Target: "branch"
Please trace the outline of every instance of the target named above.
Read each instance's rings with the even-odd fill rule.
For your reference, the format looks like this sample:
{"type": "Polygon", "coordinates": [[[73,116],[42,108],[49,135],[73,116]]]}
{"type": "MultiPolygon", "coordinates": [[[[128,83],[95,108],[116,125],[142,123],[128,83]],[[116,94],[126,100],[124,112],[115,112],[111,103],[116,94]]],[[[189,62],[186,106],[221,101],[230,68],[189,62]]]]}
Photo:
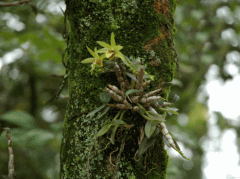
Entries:
{"type": "Polygon", "coordinates": [[[4,7],[13,6],[24,4],[31,1],[32,0],[25,0],[21,1],[17,1],[9,3],[0,3],[0,7],[4,7]]]}

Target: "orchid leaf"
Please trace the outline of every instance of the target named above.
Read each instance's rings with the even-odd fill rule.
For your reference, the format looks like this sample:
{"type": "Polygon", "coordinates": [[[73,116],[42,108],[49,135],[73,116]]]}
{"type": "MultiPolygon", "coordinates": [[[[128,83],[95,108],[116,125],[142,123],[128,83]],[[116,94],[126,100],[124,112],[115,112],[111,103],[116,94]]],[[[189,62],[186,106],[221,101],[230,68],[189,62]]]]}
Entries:
{"type": "Polygon", "coordinates": [[[122,120],[116,120],[112,121],[112,124],[115,125],[121,125],[119,124],[128,125],[122,120]]]}
{"type": "Polygon", "coordinates": [[[112,144],[115,144],[115,134],[117,130],[117,129],[119,126],[120,125],[116,125],[116,127],[115,125],[112,131],[111,138],[111,140],[112,144]]]}
{"type": "Polygon", "coordinates": [[[135,89],[131,89],[127,91],[126,92],[126,96],[128,96],[130,94],[138,92],[143,92],[140,90],[135,89]]]}
{"type": "Polygon", "coordinates": [[[132,74],[128,72],[125,72],[126,75],[136,82],[137,80],[137,78],[132,74]]]}
{"type": "Polygon", "coordinates": [[[93,138],[95,139],[96,138],[103,135],[107,132],[109,132],[107,131],[111,128],[112,124],[112,123],[105,125],[93,138]]]}
{"type": "Polygon", "coordinates": [[[166,110],[171,113],[177,115],[178,115],[180,114],[176,111],[180,110],[176,108],[171,108],[167,107],[166,110]]]}
{"type": "Polygon", "coordinates": [[[145,133],[148,138],[150,138],[154,131],[155,131],[157,124],[149,120],[148,120],[145,126],[145,133]]]}
{"type": "Polygon", "coordinates": [[[100,92],[100,96],[99,94],[101,102],[106,104],[107,103],[111,100],[111,96],[107,93],[105,91],[101,93],[100,92]]]}
{"type": "Polygon", "coordinates": [[[148,137],[145,137],[142,142],[139,148],[138,152],[138,156],[141,157],[143,153],[155,143],[156,139],[155,136],[153,139],[153,137],[149,139],[148,137]]]}
{"type": "Polygon", "coordinates": [[[92,116],[96,113],[102,109],[107,105],[104,104],[94,110],[88,114],[87,115],[86,117],[88,117],[92,116]]]}
{"type": "Polygon", "coordinates": [[[110,106],[107,106],[106,109],[105,107],[103,111],[98,118],[99,119],[107,113],[110,108],[110,106]]]}

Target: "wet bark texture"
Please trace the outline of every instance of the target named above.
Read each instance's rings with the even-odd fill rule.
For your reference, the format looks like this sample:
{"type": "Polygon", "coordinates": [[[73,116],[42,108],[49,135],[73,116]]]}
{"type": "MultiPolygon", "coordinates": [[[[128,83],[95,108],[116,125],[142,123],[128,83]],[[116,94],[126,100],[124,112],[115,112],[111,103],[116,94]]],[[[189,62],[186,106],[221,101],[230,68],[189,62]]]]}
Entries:
{"type": "MultiPolygon", "coordinates": [[[[69,98],[65,119],[61,151],[61,162],[60,179],[70,179],[79,178],[83,179],[87,178],[88,155],[94,141],[93,137],[101,128],[112,120],[119,110],[111,109],[99,120],[96,115],[93,117],[86,117],[87,114],[102,104],[99,99],[99,95],[108,84],[119,86],[115,73],[105,73],[96,77],[90,74],[90,64],[81,64],[82,59],[92,57],[87,50],[86,45],[93,50],[96,47],[101,48],[95,41],[103,41],[110,44],[110,36],[113,31],[115,35],[116,44],[120,44],[124,48],[120,51],[126,56],[135,58],[139,57],[143,58],[146,65],[146,71],[155,77],[150,86],[150,91],[159,88],[163,82],[171,82],[176,66],[176,54],[173,45],[172,36],[175,31],[173,16],[176,6],[176,0],[167,1],[163,0],[66,0],[67,9],[66,14],[71,29],[68,33],[69,42],[68,45],[69,78],[68,76],[69,98]]],[[[139,161],[134,161],[134,155],[139,147],[138,142],[140,135],[140,128],[146,121],[139,115],[129,111],[125,113],[123,120],[129,124],[135,124],[130,130],[123,129],[118,131],[119,138],[124,138],[124,143],[120,140],[113,144],[107,145],[110,139],[107,139],[108,133],[101,138],[97,139],[90,156],[89,169],[90,178],[134,178],[165,179],[168,162],[168,156],[164,148],[164,144],[160,133],[155,144],[145,153],[139,161]],[[120,158],[119,151],[122,151],[120,158]]],[[[166,99],[170,91],[167,87],[162,95],[166,99]]]]}

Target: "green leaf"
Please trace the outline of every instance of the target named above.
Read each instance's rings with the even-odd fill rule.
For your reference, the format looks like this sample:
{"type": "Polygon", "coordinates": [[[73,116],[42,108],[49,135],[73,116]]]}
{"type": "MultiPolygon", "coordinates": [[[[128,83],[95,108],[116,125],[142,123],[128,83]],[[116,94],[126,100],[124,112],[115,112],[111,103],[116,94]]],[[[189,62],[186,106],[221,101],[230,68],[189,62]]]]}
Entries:
{"type": "Polygon", "coordinates": [[[108,107],[104,108],[103,112],[99,115],[101,116],[98,116],[98,120],[99,119],[103,116],[106,114],[104,113],[108,113],[107,112],[110,108],[110,106],[106,106],[108,107]]]}
{"type": "Polygon", "coordinates": [[[91,63],[95,61],[95,58],[89,58],[82,60],[81,63],[91,63]]]}
{"type": "Polygon", "coordinates": [[[115,40],[114,37],[114,33],[112,31],[111,36],[111,46],[116,46],[115,40]]]}
{"type": "Polygon", "coordinates": [[[87,115],[86,117],[92,116],[99,111],[105,107],[105,104],[102,105],[94,110],[88,114],[87,115]]]}
{"type": "Polygon", "coordinates": [[[110,101],[111,97],[109,94],[104,91],[105,92],[100,93],[100,99],[102,103],[108,103],[110,101]]]}
{"type": "Polygon", "coordinates": [[[151,137],[154,137],[158,135],[161,130],[158,126],[157,126],[154,132],[151,137]]]}
{"type": "Polygon", "coordinates": [[[152,122],[157,122],[157,123],[161,122],[165,122],[165,120],[162,115],[157,114],[150,111],[147,111],[148,115],[152,120],[152,122]]]}
{"type": "Polygon", "coordinates": [[[120,125],[116,125],[116,127],[115,125],[112,131],[111,138],[111,140],[112,144],[115,144],[115,134],[117,130],[117,129],[119,126],[120,125]]]}
{"type": "Polygon", "coordinates": [[[178,115],[180,114],[176,111],[180,110],[176,108],[171,108],[167,107],[166,110],[171,113],[177,115],[178,115]]]}
{"type": "Polygon", "coordinates": [[[179,101],[180,97],[176,94],[175,93],[173,100],[172,99],[173,103],[177,103],[175,102],[179,101]]]}
{"type": "Polygon", "coordinates": [[[98,44],[108,49],[109,50],[113,49],[112,48],[109,44],[106,43],[101,41],[97,41],[98,44]]]}
{"type": "Polygon", "coordinates": [[[138,151],[138,155],[139,157],[149,148],[155,143],[156,139],[157,138],[150,138],[150,139],[147,137],[145,137],[142,142],[140,146],[138,151]]]}
{"type": "Polygon", "coordinates": [[[140,90],[135,89],[131,89],[125,92],[127,93],[124,95],[128,96],[130,94],[138,92],[143,92],[140,90]]]}
{"type": "Polygon", "coordinates": [[[136,77],[132,74],[128,72],[125,72],[126,75],[130,77],[130,78],[136,82],[137,81],[136,77]]]}
{"type": "Polygon", "coordinates": [[[121,125],[119,124],[128,125],[122,120],[114,120],[113,122],[112,120],[112,125],[121,125]]]}
{"type": "Polygon", "coordinates": [[[2,120],[16,125],[23,128],[33,128],[37,127],[37,125],[35,121],[35,118],[31,115],[28,113],[24,111],[12,110],[13,111],[9,111],[1,115],[0,116],[0,120],[2,120]]]}
{"type": "Polygon", "coordinates": [[[97,54],[91,50],[88,46],[86,46],[91,55],[95,58],[99,58],[98,54],[97,54]]]}
{"type": "Polygon", "coordinates": [[[161,105],[163,105],[164,101],[163,99],[160,99],[156,101],[161,105]]]}
{"type": "Polygon", "coordinates": [[[95,139],[96,138],[103,135],[111,128],[112,124],[112,123],[105,125],[93,138],[95,139]]]}
{"type": "Polygon", "coordinates": [[[155,131],[157,124],[149,120],[148,120],[145,126],[145,133],[148,138],[150,138],[154,131],[155,131]]]}

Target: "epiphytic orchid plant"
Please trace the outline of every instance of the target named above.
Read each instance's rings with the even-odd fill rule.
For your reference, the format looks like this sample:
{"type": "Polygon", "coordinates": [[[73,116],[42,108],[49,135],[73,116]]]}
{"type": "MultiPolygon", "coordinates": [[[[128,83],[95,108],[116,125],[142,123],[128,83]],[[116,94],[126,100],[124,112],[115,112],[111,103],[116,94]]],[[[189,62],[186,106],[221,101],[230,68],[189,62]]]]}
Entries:
{"type": "Polygon", "coordinates": [[[123,119],[124,113],[128,110],[138,113],[147,121],[144,126],[141,127],[145,129],[140,131],[140,139],[139,148],[135,155],[139,157],[155,143],[158,134],[161,130],[166,144],[174,149],[182,155],[186,159],[173,137],[169,133],[165,124],[165,119],[166,115],[158,114],[157,110],[164,112],[165,111],[169,114],[177,114],[177,108],[170,108],[171,103],[164,102],[165,99],[158,94],[163,90],[160,88],[149,92],[145,92],[147,87],[154,78],[145,71],[145,67],[140,62],[132,61],[127,57],[123,55],[120,51],[123,47],[115,44],[114,35],[112,32],[111,37],[111,45],[104,42],[98,42],[101,46],[106,47],[97,51],[96,47],[94,52],[87,47],[89,52],[93,55],[94,58],[89,58],[82,61],[82,63],[89,63],[93,62],[92,67],[92,71],[95,64],[99,67],[104,67],[104,63],[109,67],[108,70],[113,70],[117,77],[119,83],[119,87],[112,85],[105,86],[105,91],[100,94],[100,99],[104,104],[88,114],[86,117],[95,115],[97,112],[102,111],[98,117],[98,119],[107,113],[110,108],[117,108],[119,111],[112,121],[101,129],[94,137],[95,138],[102,136],[112,128],[110,142],[115,145],[115,136],[117,129],[121,126],[129,129],[134,126],[126,123],[123,119]],[[111,97],[116,102],[113,104],[109,104],[111,97]],[[117,62],[118,57],[122,60],[122,64],[117,62]],[[105,53],[99,57],[98,53],[105,53]],[[107,58],[110,60],[103,60],[107,58]],[[147,81],[148,78],[152,79],[147,81]],[[143,138],[145,133],[146,137],[143,138]],[[128,82],[130,78],[131,82],[128,82]]]}

